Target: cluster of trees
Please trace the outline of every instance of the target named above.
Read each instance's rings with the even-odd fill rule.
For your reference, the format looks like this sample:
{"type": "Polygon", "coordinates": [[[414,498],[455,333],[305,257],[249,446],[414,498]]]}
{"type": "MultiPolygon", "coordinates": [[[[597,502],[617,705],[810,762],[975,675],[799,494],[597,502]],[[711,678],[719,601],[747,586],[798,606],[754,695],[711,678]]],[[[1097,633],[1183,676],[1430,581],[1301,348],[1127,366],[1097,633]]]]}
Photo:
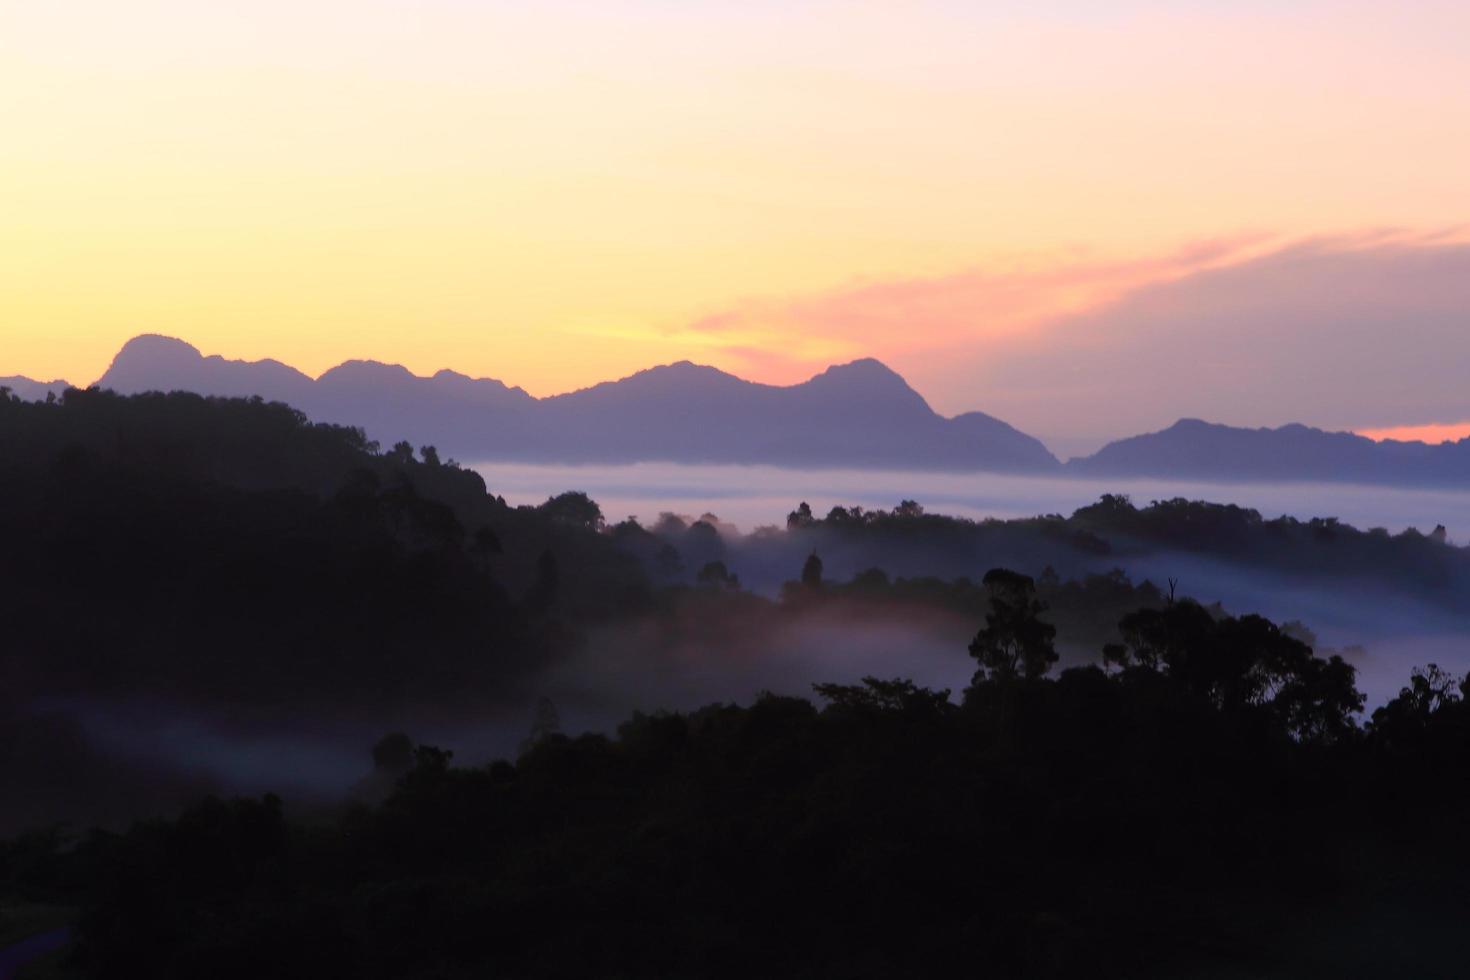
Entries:
{"type": "MultiPolygon", "coordinates": [[[[0,896],[82,907],[74,968],[95,977],[893,976],[986,969],[995,976],[1176,975],[1197,968],[1451,973],[1410,927],[1404,944],[1376,950],[1304,929],[1299,910],[1338,924],[1383,913],[1431,927],[1466,911],[1456,886],[1470,860],[1439,845],[1470,813],[1470,685],[1429,666],[1365,722],[1351,664],[1317,654],[1300,629],[1197,605],[1118,571],[1069,577],[995,569],[981,579],[888,573],[856,557],[875,554],[975,568],[978,554],[1106,561],[1137,548],[1164,547],[1323,575],[1390,574],[1449,603],[1463,594],[1467,557],[1441,535],[1365,533],[1331,522],[1263,521],[1255,511],[1170,500],[1141,509],[1113,496],[1068,518],[974,522],[930,514],[910,500],[889,511],[795,509],[785,529],[742,539],[715,517],[609,522],[594,500],[573,491],[534,507],[512,507],[432,447],[377,447],[352,428],[314,425],[288,407],[249,400],[73,391],[47,404],[0,399],[0,766],[6,799],[80,807],[81,788],[121,800],[145,789],[136,772],[93,756],[76,724],[42,706],[90,696],[138,695],[271,710],[488,697],[521,685],[578,644],[581,629],[618,618],[685,611],[731,634],[823,611],[845,621],[943,611],[971,638],[974,680],[956,696],[899,679],[816,685],[814,700],[767,695],[753,703],[632,717],[614,736],[561,734],[555,706],[544,702],[519,758],[471,768],[400,734],[378,742],[359,804],[334,821],[293,823],[279,799],[208,801],[171,818],[73,839],[54,829],[0,843],[0,896]],[[744,587],[764,559],[798,577],[773,601],[744,587]],[[1102,650],[1097,663],[1060,670],[1059,645],[1102,650]]],[[[175,807],[199,788],[165,780],[156,797],[175,807]]]]}
{"type": "Polygon", "coordinates": [[[803,500],[787,517],[786,524],[787,530],[797,530],[816,526],[821,523],[836,526],[850,525],[855,526],[883,525],[892,520],[912,520],[926,516],[922,505],[913,500],[906,499],[890,511],[867,509],[857,505],[849,506],[838,505],[831,508],[825,518],[819,521],[808,503],[803,500]]]}
{"type": "MultiPolygon", "coordinates": [[[[739,574],[723,560],[710,561],[697,572],[693,586],[666,586],[656,593],[649,616],[666,620],[704,624],[713,643],[723,634],[756,638],[764,631],[797,624],[810,617],[856,625],[889,623],[926,624],[941,634],[958,637],[991,611],[995,592],[985,582],[962,576],[950,580],[934,576],[895,577],[880,568],[868,568],[843,581],[828,577],[822,556],[813,550],[800,560],[796,577],[785,583],[775,599],[744,589],[739,574]]],[[[1121,638],[1117,623],[1129,611],[1160,608],[1169,600],[1165,592],[1148,580],[1136,583],[1121,569],[1064,580],[1048,567],[1033,586],[1045,608],[1044,619],[1055,631],[1056,645],[1074,658],[1096,659],[1098,649],[1121,638]]],[[[1214,615],[1225,614],[1218,605],[1210,607],[1214,615]]]]}
{"type": "Polygon", "coordinates": [[[651,588],[640,566],[586,516],[597,508],[581,494],[555,499],[540,507],[512,507],[489,493],[479,475],[404,442],[383,451],[352,428],[314,424],[286,405],[176,393],[123,397],[108,392],[73,390],[42,404],[0,397],[0,734],[1,832],[42,820],[109,820],[136,813],[171,812],[211,781],[198,772],[186,778],[104,757],[76,719],[93,705],[136,701],[266,720],[278,712],[376,714],[404,704],[494,703],[577,647],[579,624],[648,606],[651,588]]]}
{"type": "Polygon", "coordinates": [[[1163,554],[1201,556],[1228,568],[1277,575],[1302,576],[1329,587],[1347,584],[1407,595],[1458,614],[1470,598],[1470,549],[1451,544],[1442,525],[1426,533],[1411,528],[1394,535],[1381,528],[1361,530],[1331,518],[1299,519],[1287,516],[1267,520],[1258,511],[1233,505],[1174,499],[1137,506],[1125,495],[1107,495],[1067,517],[1056,514],[1020,519],[972,519],[930,513],[912,500],[888,510],[835,506],[822,518],[804,502],[788,515],[785,535],[753,535],[743,543],[735,557],[721,555],[732,566],[763,567],[774,554],[787,567],[813,549],[846,574],[873,565],[877,556],[896,573],[956,576],[976,567],[1002,564],[1036,573],[1049,564],[1071,577],[1109,565],[1129,566],[1135,560],[1163,554]]]}
{"type": "Polygon", "coordinates": [[[488,493],[479,475],[402,443],[383,453],[353,428],[312,424],[285,405],[184,394],[125,396],[74,389],[52,404],[0,398],[0,531],[7,547],[0,573],[0,676],[9,690],[60,695],[148,689],[154,693],[277,701],[283,692],[351,700],[484,689],[541,667],[565,640],[567,622],[646,606],[650,587],[638,564],[601,533],[596,504],[574,493],[535,508],[514,508],[488,493]]]}
{"type": "Polygon", "coordinates": [[[1255,509],[1176,498],[1138,507],[1125,495],[1105,495],[1096,503],[1073,513],[1068,525],[1108,540],[1118,552],[1141,545],[1177,549],[1288,572],[1331,578],[1368,578],[1405,585],[1430,597],[1459,603],[1470,580],[1470,557],[1465,548],[1450,545],[1445,527],[1439,524],[1427,534],[1411,527],[1393,536],[1385,528],[1358,529],[1330,517],[1302,520],[1287,515],[1267,520],[1255,509]]]}
{"type": "Polygon", "coordinates": [[[989,976],[1169,976],[1311,968],[1336,975],[1372,975],[1384,967],[1443,976],[1458,954],[1421,942],[1415,929],[1367,945],[1345,928],[1322,937],[1308,922],[1352,923],[1354,915],[1417,915],[1417,901],[1441,903],[1424,927],[1466,912],[1464,896],[1444,883],[1468,863],[1433,837],[1470,814],[1470,789],[1461,778],[1418,779],[1426,772],[1463,773],[1470,758],[1470,710],[1465,684],[1429,668],[1363,726],[1351,666],[1314,652],[1265,619],[1218,617],[1185,600],[1126,616],[1105,664],[1055,671],[1051,632],[1032,581],[998,569],[984,577],[994,602],[971,647],[976,677],[959,699],[897,679],[815,687],[816,701],[767,694],[746,708],[720,703],[689,714],[634,715],[613,737],[560,735],[551,710],[515,761],[456,768],[449,752],[395,736],[378,743],[373,761],[399,779],[382,805],[356,807],[333,826],[290,824],[278,799],[209,801],[176,818],[65,845],[43,834],[0,847],[0,881],[10,892],[83,906],[73,967],[89,977],[283,977],[836,976],[926,975],[982,967],[989,976]]]}
{"type": "MultiPolygon", "coordinates": [[[[598,624],[675,610],[750,637],[779,616],[802,613],[747,592],[729,543],[736,533],[711,515],[688,522],[669,516],[647,529],[630,520],[610,523],[586,493],[567,492],[534,507],[514,507],[489,492],[479,474],[441,458],[433,446],[376,446],[355,429],[314,423],[285,405],[175,393],[123,397],[109,392],[75,390],[44,404],[0,396],[0,534],[6,545],[0,576],[0,770],[17,801],[0,814],[0,830],[57,818],[110,820],[136,812],[168,811],[212,782],[196,773],[185,780],[102,757],[74,718],[54,706],[128,697],[265,719],[278,711],[372,714],[413,702],[483,709],[531,687],[547,668],[581,647],[586,630],[598,624]]],[[[950,609],[959,622],[983,613],[985,598],[977,583],[901,578],[886,585],[887,601],[875,602],[874,584],[828,585],[822,599],[895,616],[918,605],[950,609]]],[[[1097,613],[1109,628],[1118,615],[1106,604],[1097,613]]],[[[1061,600],[1057,614],[1088,606],[1061,600]]],[[[921,507],[898,509],[916,519],[921,507]]]]}

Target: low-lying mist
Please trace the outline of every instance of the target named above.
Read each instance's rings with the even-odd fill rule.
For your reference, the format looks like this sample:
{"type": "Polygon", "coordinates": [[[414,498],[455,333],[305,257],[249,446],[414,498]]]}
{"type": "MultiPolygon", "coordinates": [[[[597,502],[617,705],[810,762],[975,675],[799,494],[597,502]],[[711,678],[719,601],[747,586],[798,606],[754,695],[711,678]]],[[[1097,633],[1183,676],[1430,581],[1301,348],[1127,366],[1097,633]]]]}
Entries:
{"type": "MultiPolygon", "coordinates": [[[[299,804],[320,805],[343,801],[372,770],[371,747],[386,733],[403,730],[418,742],[453,749],[457,761],[474,764],[515,757],[530,733],[543,700],[551,703],[562,732],[612,732],[635,712],[687,711],[718,702],[748,702],[764,691],[810,697],[812,682],[855,682],[865,675],[904,676],[928,686],[961,691],[975,669],[965,650],[974,625],[946,613],[915,611],[898,619],[886,616],[853,622],[850,609],[813,610],[796,617],[764,616],[744,627],[735,615],[702,616],[692,610],[644,616],[591,629],[577,649],[523,686],[474,704],[407,703],[371,713],[322,707],[292,711],[246,710],[222,713],[218,707],[183,700],[74,698],[32,705],[28,716],[67,719],[100,759],[168,784],[229,793],[276,792],[299,804]]],[[[149,810],[148,793],[143,793],[137,815],[149,810]]]]}
{"type": "Polygon", "coordinates": [[[794,502],[806,499],[819,514],[834,506],[890,507],[900,499],[918,499],[935,512],[975,518],[1019,518],[1045,513],[1069,514],[1106,493],[1125,494],[1138,501],[1173,499],[1228,501],[1258,510],[1268,516],[1333,517],[1360,528],[1383,527],[1395,533],[1409,527],[1446,526],[1454,540],[1470,540],[1470,493],[1441,489],[1418,489],[1338,483],[1278,483],[1189,481],[1143,478],[1040,477],[1003,474],[851,469],[795,469],[765,465],[700,465],[669,463],[606,465],[563,465],[491,462],[472,465],[495,491],[514,504],[538,504],[550,496],[575,487],[599,502],[610,522],[631,514],[649,524],[663,511],[698,515],[710,510],[747,532],[763,525],[779,525],[794,502]]]}
{"type": "MultiPolygon", "coordinates": [[[[845,604],[788,615],[741,616],[689,607],[592,627],[577,648],[531,680],[478,705],[404,704],[373,714],[327,708],[223,715],[214,707],[183,702],[80,700],[44,706],[73,720],[95,753],[147,776],[137,809],[114,811],[121,819],[173,804],[187,792],[278,793],[300,808],[330,807],[350,797],[372,770],[371,746],[385,733],[402,730],[418,742],[452,749],[459,761],[473,765],[516,756],[538,718],[538,706],[549,701],[562,732],[612,732],[634,712],[689,711],[715,702],[749,702],[763,691],[810,697],[813,682],[854,683],[864,676],[901,677],[960,696],[976,666],[965,650],[980,621],[947,611],[911,607],[861,611],[845,604]]],[[[1257,611],[1277,621],[1305,623],[1320,653],[1339,652],[1358,670],[1358,685],[1368,696],[1368,712],[1398,691],[1413,668],[1433,661],[1454,672],[1470,671],[1470,624],[1411,598],[1321,590],[1269,576],[1246,576],[1215,563],[1178,555],[1158,555],[1130,570],[1140,579],[1176,577],[1182,593],[1236,612],[1257,611]]],[[[1083,644],[1060,636],[1061,667],[1097,661],[1100,646],[1083,644]]]]}
{"type": "MultiPolygon", "coordinates": [[[[1000,525],[974,538],[917,533],[863,534],[819,521],[800,534],[786,530],[787,511],[806,498],[819,518],[832,505],[885,506],[917,496],[934,512],[996,518],[1071,510],[1096,499],[1099,487],[1082,481],[925,474],[794,473],[767,467],[481,467],[493,490],[516,503],[535,503],[572,485],[590,491],[611,524],[636,513],[651,537],[678,552],[670,565],[642,555],[654,588],[671,599],[576,625],[575,638],[537,670],[497,688],[447,701],[419,696],[371,707],[282,694],[277,703],[230,706],[182,695],[99,693],[10,703],[0,720],[12,733],[9,766],[31,751],[32,781],[45,787],[44,760],[63,751],[75,771],[98,774],[90,797],[60,784],[0,816],[0,834],[61,816],[114,823],[172,809],[193,794],[277,792],[298,808],[330,810],[362,792],[373,770],[372,745],[389,731],[455,751],[456,760],[472,764],[515,757],[534,726],[553,721],[564,733],[612,732],[634,712],[688,711],[716,702],[748,702],[763,691],[811,697],[813,683],[900,677],[959,696],[975,669],[966,647],[983,621],[983,609],[933,599],[958,581],[973,589],[988,569],[1002,566],[1060,583],[1112,576],[1124,598],[1096,613],[1103,625],[1078,627],[1078,610],[1059,609],[1061,667],[1095,661],[1120,613],[1148,596],[1176,593],[1233,614],[1259,613],[1308,635],[1320,653],[1340,652],[1355,668],[1370,711],[1395,694],[1415,667],[1433,662],[1455,673],[1470,670],[1470,589],[1455,564],[1427,588],[1388,569],[1336,570],[1328,574],[1121,538],[1103,550],[1074,535],[1000,525]],[[879,591],[821,603],[794,603],[782,593],[814,552],[834,589],[881,568],[879,591]],[[717,561],[734,579],[700,583],[700,573],[717,561]]],[[[1470,528],[1467,495],[1339,486],[1155,486],[1154,494],[1241,500],[1267,514],[1332,515],[1371,526],[1470,528]]]]}

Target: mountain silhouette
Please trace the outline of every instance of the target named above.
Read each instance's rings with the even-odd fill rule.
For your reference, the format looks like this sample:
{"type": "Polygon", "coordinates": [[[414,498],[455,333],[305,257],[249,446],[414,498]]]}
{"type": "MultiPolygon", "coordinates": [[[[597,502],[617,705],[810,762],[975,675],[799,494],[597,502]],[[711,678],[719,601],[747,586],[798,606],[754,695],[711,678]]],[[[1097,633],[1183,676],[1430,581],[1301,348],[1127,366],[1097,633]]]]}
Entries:
{"type": "Polygon", "coordinates": [[[1399,485],[1465,486],[1470,483],[1470,439],[1436,445],[1421,442],[1377,441],[1348,432],[1332,432],[1297,424],[1255,429],[1234,427],[1192,419],[1181,419],[1168,429],[1112,442],[1091,456],[1069,460],[1064,469],[1068,474],[1091,476],[1140,476],[1219,480],[1322,481],[1399,485]]]}
{"type": "MultiPolygon", "coordinates": [[[[539,398],[501,382],[445,370],[424,378],[397,364],[349,360],[315,378],[275,360],[243,361],[205,355],[184,340],[145,334],[126,342],[96,385],[125,394],[176,390],[286,402],[318,421],[358,426],[384,445],[404,440],[470,461],[760,463],[813,467],[894,467],[1048,474],[1092,478],[1144,477],[1222,481],[1322,481],[1404,486],[1464,487],[1470,484],[1470,439],[1433,446],[1420,442],[1381,441],[1294,424],[1253,430],[1185,418],[1166,429],[1111,442],[1095,454],[1059,463],[1040,441],[983,412],[941,417],[900,375],[873,358],[835,365],[799,384],[780,386],[751,382],[709,366],[680,361],[561,395],[539,398]]],[[[20,377],[0,379],[0,386],[29,401],[66,389],[65,381],[44,383],[20,377]]]]}
{"type": "Polygon", "coordinates": [[[59,395],[72,385],[63,380],[43,382],[20,376],[11,377],[0,377],[0,389],[7,389],[15,396],[27,401],[42,401],[50,394],[59,395]]]}
{"type": "Polygon", "coordinates": [[[291,404],[318,421],[357,425],[385,445],[403,439],[472,461],[604,462],[669,461],[1056,472],[1060,465],[1039,441],[990,416],[974,411],[952,419],[941,416],[898,374],[872,358],[834,366],[798,385],[778,386],[747,381],[712,367],[682,361],[565,394],[539,399],[493,379],[475,379],[448,370],[423,378],[398,365],[349,360],[315,379],[275,360],[245,362],[204,355],[184,341],[147,334],[127,342],[97,385],[121,393],[179,390],[222,396],[255,396],[291,404]]]}

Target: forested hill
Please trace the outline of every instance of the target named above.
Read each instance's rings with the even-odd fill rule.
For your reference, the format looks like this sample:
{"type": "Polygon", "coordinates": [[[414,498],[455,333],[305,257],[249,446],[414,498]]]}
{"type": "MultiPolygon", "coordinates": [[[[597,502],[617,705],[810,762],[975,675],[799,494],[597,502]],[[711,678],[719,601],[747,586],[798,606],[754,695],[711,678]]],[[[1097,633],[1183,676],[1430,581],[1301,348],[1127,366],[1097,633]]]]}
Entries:
{"type": "Polygon", "coordinates": [[[503,683],[553,656],[562,621],[636,608],[647,587],[638,564],[579,516],[544,508],[513,508],[487,492],[479,475],[403,444],[381,453],[355,429],[311,423],[286,405],[176,393],[131,397],[73,389],[53,405],[0,398],[0,532],[8,559],[0,567],[0,618],[6,633],[0,665],[15,690],[89,690],[169,687],[180,693],[234,698],[330,690],[343,700],[448,692],[503,683]]]}
{"type": "Polygon", "coordinates": [[[396,786],[381,806],[356,805],[331,822],[291,823],[279,798],[204,801],[174,820],[141,823],[124,833],[93,833],[76,846],[55,831],[0,843],[0,891],[31,901],[84,906],[69,965],[83,976],[361,978],[668,976],[702,978],[939,976],[983,969],[998,978],[1238,976],[1455,976],[1459,957],[1445,937],[1466,911],[1464,849],[1444,846],[1466,815],[1467,686],[1433,668],[1419,673],[1363,727],[1350,665],[1324,658],[1260,617],[1218,618],[1189,601],[1128,616],[1104,664],[1055,672],[1051,636],[1027,578],[998,570],[984,577],[993,607],[970,646],[975,678],[959,697],[898,679],[815,685],[816,699],[763,695],[748,707],[717,703],[691,713],[634,714],[613,737],[539,732],[514,760],[455,767],[452,752],[391,734],[373,752],[379,776],[396,786]]]}
{"type": "Polygon", "coordinates": [[[83,977],[447,978],[929,976],[985,969],[997,977],[1270,975],[1455,976],[1455,952],[1442,942],[1465,913],[1463,853],[1443,845],[1466,821],[1470,684],[1431,665],[1404,675],[1402,691],[1367,709],[1351,659],[1313,646],[1306,628],[1196,602],[1120,572],[1071,581],[983,564],[1004,550],[1109,563],[1160,548],[1334,583],[1363,574],[1452,597],[1466,558],[1443,534],[1361,532],[1330,521],[1270,520],[1243,508],[1173,500],[1140,507],[1113,495],[1072,515],[977,523],[928,513],[912,500],[882,512],[797,506],[784,528],[742,536],[708,519],[605,525],[595,502],[576,492],[513,508],[430,446],[379,449],[354,429],[315,424],[287,406],[184,394],[131,396],[73,390],[49,404],[0,398],[0,779],[7,792],[0,827],[33,832],[0,843],[0,908],[81,909],[66,967],[83,977]],[[171,713],[197,706],[233,723],[305,718],[322,728],[348,710],[375,720],[405,702],[485,712],[557,663],[654,692],[664,670],[737,671],[775,654],[786,691],[735,704],[724,689],[695,710],[633,712],[616,732],[564,735],[547,709],[516,750],[482,764],[394,730],[362,747],[368,791],[303,810],[276,797],[202,801],[204,775],[112,753],[83,727],[91,708],[113,701],[171,713]],[[901,625],[880,677],[829,682],[793,668],[793,635],[827,636],[834,669],[883,621],[901,625]],[[903,578],[874,567],[838,577],[830,565],[867,555],[878,566],[926,554],[964,562],[965,579],[903,578]],[[941,633],[943,659],[970,680],[944,691],[903,678],[941,633]],[[739,571],[770,555],[793,577],[774,597],[745,590],[739,571]],[[610,658],[618,637],[636,656],[610,658]]]}

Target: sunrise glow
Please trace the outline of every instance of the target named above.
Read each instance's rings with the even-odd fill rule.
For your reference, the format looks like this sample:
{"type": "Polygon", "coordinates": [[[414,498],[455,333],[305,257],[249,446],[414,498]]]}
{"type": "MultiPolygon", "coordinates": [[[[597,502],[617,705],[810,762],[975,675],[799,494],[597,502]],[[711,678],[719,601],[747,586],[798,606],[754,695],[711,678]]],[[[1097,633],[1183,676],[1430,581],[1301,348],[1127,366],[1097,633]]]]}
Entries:
{"type": "MultiPolygon", "coordinates": [[[[989,374],[1004,350],[1108,347],[1109,336],[1057,337],[1042,328],[1104,308],[1135,290],[1308,241],[1394,234],[1441,242],[1470,218],[1470,83],[1463,47],[1470,7],[1441,1],[1399,10],[1375,3],[1054,5],[930,3],[465,3],[458,0],[224,4],[60,1],[0,7],[0,323],[6,372],[90,383],[125,339],[146,330],[184,337],[206,351],[241,358],[275,357],[315,374],[350,356],[400,362],[423,374],[446,366],[552,394],[686,357],[775,383],[798,380],[836,360],[875,355],[901,371],[945,412],[984,407],[1049,434],[1067,429],[1040,392],[1011,396],[989,374]]],[[[1392,424],[1422,424],[1443,406],[1385,403],[1392,424]]],[[[1333,412],[1307,422],[1358,428],[1375,420],[1333,412]]],[[[1294,404],[1266,404],[1255,423],[1303,415],[1294,404]]],[[[1148,414],[1146,425],[1196,410],[1173,402],[1148,414]]]]}
{"type": "Polygon", "coordinates": [[[1358,434],[1379,441],[1391,440],[1402,441],[1415,441],[1435,445],[1447,442],[1457,442],[1470,436],[1470,421],[1464,422],[1360,430],[1358,434]]]}

